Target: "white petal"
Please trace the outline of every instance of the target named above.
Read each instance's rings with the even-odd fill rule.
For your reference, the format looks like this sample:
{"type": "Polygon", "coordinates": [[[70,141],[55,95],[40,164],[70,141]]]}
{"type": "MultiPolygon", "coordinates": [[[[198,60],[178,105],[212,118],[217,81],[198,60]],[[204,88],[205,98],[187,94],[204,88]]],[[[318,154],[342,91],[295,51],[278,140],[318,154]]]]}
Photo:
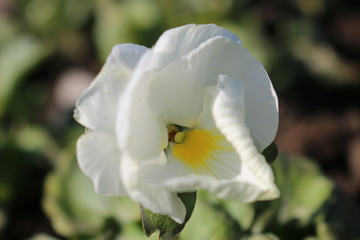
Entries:
{"type": "Polygon", "coordinates": [[[274,139],[277,131],[278,123],[278,104],[276,95],[269,78],[262,66],[248,51],[241,46],[231,41],[226,41],[219,39],[214,41],[210,49],[201,53],[202,50],[192,52],[187,58],[189,59],[191,68],[197,69],[199,75],[196,76],[196,79],[207,79],[208,83],[212,83],[215,85],[219,74],[224,74],[232,76],[243,81],[245,91],[244,95],[246,112],[245,121],[250,130],[250,133],[259,151],[263,151],[274,139]]]}
{"type": "Polygon", "coordinates": [[[177,124],[182,126],[191,127],[195,124],[197,117],[201,111],[202,107],[202,96],[204,91],[205,79],[196,79],[196,71],[189,69],[189,66],[186,60],[179,60],[167,67],[156,76],[149,86],[149,90],[148,107],[157,115],[166,120],[168,124],[177,124]]]}
{"type": "Polygon", "coordinates": [[[147,50],[147,48],[138,45],[128,44],[124,44],[115,46],[102,69],[88,89],[81,95],[76,104],[76,108],[74,112],[74,117],[78,122],[91,129],[96,130],[110,132],[115,130],[115,123],[118,99],[126,87],[133,68],[135,67],[139,59],[147,50]]]}
{"type": "Polygon", "coordinates": [[[181,224],[185,220],[186,211],[185,207],[181,200],[177,196],[176,192],[171,192],[161,187],[162,186],[150,185],[148,184],[147,179],[145,179],[139,174],[135,159],[125,153],[123,156],[122,168],[124,184],[130,197],[135,201],[141,204],[145,208],[150,210],[155,213],[158,213],[170,216],[173,220],[181,224]]]}
{"type": "MultiPolygon", "coordinates": [[[[182,164],[179,160],[175,159],[165,166],[150,165],[140,171],[146,181],[148,188],[151,186],[156,186],[175,192],[190,192],[200,190],[205,190],[214,194],[220,198],[227,200],[233,200],[243,202],[252,202],[258,200],[264,200],[276,198],[278,194],[276,187],[272,181],[267,184],[262,183],[244,164],[239,171],[239,155],[236,159],[223,159],[218,165],[225,163],[230,160],[229,165],[222,169],[217,169],[217,172],[222,174],[212,175],[213,171],[200,174],[192,172],[182,164]],[[274,188],[270,194],[269,186],[274,188]],[[231,160],[234,164],[234,166],[230,165],[231,160]]],[[[232,152],[227,155],[232,158],[232,152]]],[[[224,152],[222,155],[227,156],[224,152]]]]}
{"type": "Polygon", "coordinates": [[[215,37],[221,37],[229,39],[235,43],[240,44],[241,42],[237,36],[225,29],[213,24],[198,25],[192,24],[187,25],[171,29],[163,33],[152,49],[153,53],[152,60],[148,64],[147,69],[152,70],[161,69],[191,52],[193,50],[197,48],[202,44],[211,39],[215,37]]]}
{"type": "Polygon", "coordinates": [[[130,192],[131,195],[134,201],[138,202],[145,208],[150,210],[154,213],[158,213],[160,214],[167,215],[175,221],[180,224],[184,222],[186,214],[186,210],[184,205],[180,199],[175,192],[171,192],[163,188],[149,188],[145,185],[141,185],[136,189],[139,190],[138,194],[132,195],[133,192],[130,192]]]}
{"type": "Polygon", "coordinates": [[[271,199],[277,197],[279,194],[278,190],[274,183],[274,177],[271,168],[267,163],[263,155],[259,153],[250,134],[249,130],[245,124],[245,107],[243,103],[244,97],[244,86],[242,82],[229,76],[222,75],[219,79],[218,88],[220,89],[214,101],[213,112],[215,122],[220,131],[224,134],[228,141],[233,145],[240,157],[242,162],[253,176],[254,180],[259,181],[266,187],[266,189],[259,199],[271,199]]]}
{"type": "Polygon", "coordinates": [[[275,91],[269,78],[261,63],[254,58],[246,49],[243,49],[242,54],[244,61],[238,71],[238,74],[233,76],[243,81],[244,85],[245,105],[246,113],[245,118],[246,126],[250,129],[250,134],[253,139],[255,144],[260,152],[261,152],[274,141],[278,127],[279,119],[278,99],[275,91]]]}
{"type": "Polygon", "coordinates": [[[137,79],[130,83],[126,93],[121,97],[119,107],[116,125],[116,133],[120,149],[130,155],[134,160],[134,164],[137,164],[139,168],[141,165],[156,162],[160,164],[166,162],[166,157],[163,151],[166,147],[168,143],[168,138],[167,125],[148,107],[149,91],[149,86],[153,78],[149,75],[144,74],[139,82],[137,79]]]}
{"type": "Polygon", "coordinates": [[[127,195],[127,194],[124,188],[120,174],[120,169],[121,155],[118,149],[115,136],[111,134],[93,131],[83,134],[78,140],[77,145],[77,157],[80,168],[94,183],[96,192],[101,194],[112,195],[127,195]]]}
{"type": "Polygon", "coordinates": [[[140,45],[132,44],[119,44],[115,46],[114,47],[110,55],[107,60],[110,64],[117,68],[120,67],[126,67],[130,70],[133,70],[136,66],[140,58],[144,53],[148,51],[148,48],[140,45]]]}
{"type": "MultiPolygon", "coordinates": [[[[188,127],[193,127],[198,116],[203,108],[203,98],[206,86],[216,85],[218,75],[227,70],[219,62],[227,58],[228,51],[223,52],[224,48],[239,52],[241,47],[230,40],[222,37],[214,37],[199,46],[185,57],[174,62],[155,74],[154,78],[149,86],[149,105],[153,112],[165,119],[170,123],[174,123],[180,125],[188,127]]],[[[234,65],[238,64],[230,59],[226,61],[228,65],[234,65]]],[[[139,62],[139,67],[143,64],[139,62]]]]}

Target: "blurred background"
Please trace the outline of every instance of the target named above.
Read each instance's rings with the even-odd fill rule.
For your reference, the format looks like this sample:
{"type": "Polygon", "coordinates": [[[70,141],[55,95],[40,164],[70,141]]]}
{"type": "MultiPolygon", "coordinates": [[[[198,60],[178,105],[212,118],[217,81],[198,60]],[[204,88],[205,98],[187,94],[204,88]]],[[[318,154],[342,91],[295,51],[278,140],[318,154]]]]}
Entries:
{"type": "Polygon", "coordinates": [[[339,240],[360,239],[360,14],[359,1],[337,0],[118,0],[0,0],[0,239],[111,239],[128,240],[147,239],[142,232],[138,206],[127,198],[102,197],[94,193],[92,183],[79,171],[75,157],[75,141],[85,130],[71,118],[76,99],[99,71],[114,44],[131,42],[151,47],[164,30],[189,23],[215,23],[237,34],[247,48],[264,64],[279,96],[280,106],[280,126],[276,140],[280,153],[278,159],[272,164],[282,195],[279,200],[250,204],[221,201],[204,192],[199,192],[197,204],[193,216],[178,239],[214,240],[251,239],[278,239],[339,240]]]}

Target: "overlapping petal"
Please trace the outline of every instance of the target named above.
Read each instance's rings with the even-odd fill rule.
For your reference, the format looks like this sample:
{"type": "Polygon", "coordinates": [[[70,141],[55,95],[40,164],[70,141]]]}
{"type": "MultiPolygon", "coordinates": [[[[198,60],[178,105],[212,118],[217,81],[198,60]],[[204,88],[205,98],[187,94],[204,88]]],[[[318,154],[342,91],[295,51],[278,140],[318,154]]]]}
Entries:
{"type": "Polygon", "coordinates": [[[93,180],[97,192],[102,194],[113,195],[126,195],[126,191],[123,186],[120,172],[121,154],[115,134],[115,123],[119,98],[126,88],[133,69],[142,55],[147,51],[147,48],[141,46],[130,44],[122,44],[114,47],[104,66],[99,74],[91,85],[82,95],[77,102],[74,116],[77,121],[91,130],[80,137],[77,143],[77,157],[81,170],[93,180]]]}
{"type": "Polygon", "coordinates": [[[116,131],[120,149],[125,153],[130,155],[134,160],[133,164],[139,167],[156,161],[159,164],[166,162],[166,157],[164,154],[163,149],[167,147],[168,141],[167,127],[163,120],[150,109],[148,104],[149,94],[149,86],[153,78],[152,72],[147,74],[143,74],[141,80],[137,82],[132,78],[133,82],[129,84],[128,90],[120,100],[116,125],[116,131]]]}
{"type": "Polygon", "coordinates": [[[228,39],[238,44],[242,44],[240,40],[236,35],[225,29],[213,24],[201,25],[190,24],[183,26],[179,27],[168,30],[163,33],[152,49],[151,61],[146,60],[144,66],[140,66],[146,71],[160,70],[167,66],[171,64],[175,61],[185,56],[194,50],[198,49],[202,44],[206,44],[207,41],[212,39],[216,37],[220,37],[228,39]]]}
{"type": "Polygon", "coordinates": [[[74,112],[74,118],[80,123],[88,128],[95,130],[109,132],[114,132],[115,128],[115,121],[117,114],[118,99],[125,89],[133,70],[139,59],[147,50],[147,48],[142,46],[131,44],[122,44],[114,47],[101,71],[97,76],[89,88],[81,95],[76,104],[76,108],[74,112]]]}
{"type": "Polygon", "coordinates": [[[214,101],[213,110],[213,114],[216,125],[226,138],[234,147],[241,159],[243,164],[246,165],[253,177],[245,179],[255,179],[264,185],[264,191],[258,199],[272,199],[278,196],[279,194],[278,190],[274,183],[274,177],[271,168],[267,163],[263,155],[259,153],[258,149],[256,147],[253,139],[250,134],[249,128],[246,126],[245,121],[246,110],[244,104],[247,99],[241,96],[245,94],[245,85],[241,86],[242,82],[228,75],[221,75],[218,84],[219,91],[214,101]],[[238,93],[241,87],[244,94],[238,93]]]}
{"type": "MultiPolygon", "coordinates": [[[[239,46],[227,38],[219,37],[214,37],[201,45],[183,58],[176,61],[169,65],[161,71],[156,74],[149,89],[149,104],[151,109],[158,115],[162,116],[170,122],[187,127],[192,127],[203,108],[203,97],[206,86],[215,85],[219,72],[224,71],[215,63],[228,57],[227,52],[223,53],[221,49],[230,44],[236,50],[239,46]],[[210,69],[218,70],[217,74],[209,74],[210,69]],[[217,59],[215,61],[210,59],[217,59]],[[165,101],[162,99],[168,99],[165,101]]],[[[228,64],[236,66],[235,62],[229,61],[228,64]]]]}
{"type": "Polygon", "coordinates": [[[217,39],[212,46],[212,50],[200,49],[191,53],[188,57],[191,66],[202,74],[197,78],[211,79],[210,82],[215,85],[219,75],[222,74],[232,76],[237,79],[242,81],[244,85],[244,106],[246,110],[245,119],[245,124],[250,130],[251,137],[254,139],[255,144],[260,152],[264,150],[273,140],[277,131],[278,123],[278,101],[270,80],[266,72],[259,61],[254,58],[246,49],[233,42],[228,40],[224,42],[222,39],[217,39]],[[208,52],[212,52],[209,57],[208,52]]]}
{"type": "Polygon", "coordinates": [[[95,188],[95,191],[101,194],[112,195],[126,195],[126,190],[125,190],[119,173],[120,169],[121,155],[116,143],[115,135],[96,131],[91,131],[80,137],[77,143],[77,157],[80,168],[85,174],[93,180],[95,188]]]}
{"type": "MultiPolygon", "coordinates": [[[[145,208],[150,210],[155,213],[158,213],[167,215],[174,219],[176,222],[181,223],[184,221],[186,213],[185,206],[177,196],[176,191],[170,191],[164,188],[160,185],[149,185],[148,179],[141,178],[139,171],[139,169],[134,160],[131,156],[125,153],[122,159],[122,178],[124,182],[126,189],[130,197],[135,201],[140,203],[145,208]]],[[[158,166],[158,164],[152,164],[158,166]]]]}

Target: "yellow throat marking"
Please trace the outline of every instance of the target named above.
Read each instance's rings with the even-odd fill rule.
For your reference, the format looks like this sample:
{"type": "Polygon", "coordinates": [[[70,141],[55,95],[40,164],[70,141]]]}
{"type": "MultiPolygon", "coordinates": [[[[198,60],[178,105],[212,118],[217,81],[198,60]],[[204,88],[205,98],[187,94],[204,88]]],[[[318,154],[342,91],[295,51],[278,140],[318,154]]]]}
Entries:
{"type": "Polygon", "coordinates": [[[213,152],[217,147],[216,142],[218,139],[218,137],[213,135],[210,131],[197,129],[193,129],[195,130],[191,130],[184,132],[180,132],[176,133],[175,137],[175,141],[177,144],[172,145],[172,152],[174,156],[193,168],[203,167],[207,167],[207,159],[212,158],[213,152]]]}

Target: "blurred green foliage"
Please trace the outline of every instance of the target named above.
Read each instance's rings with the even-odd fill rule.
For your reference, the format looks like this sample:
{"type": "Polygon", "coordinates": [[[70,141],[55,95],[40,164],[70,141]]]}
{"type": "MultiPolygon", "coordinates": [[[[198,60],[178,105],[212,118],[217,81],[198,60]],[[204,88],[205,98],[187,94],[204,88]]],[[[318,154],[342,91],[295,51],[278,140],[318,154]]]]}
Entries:
{"type": "MultiPolygon", "coordinates": [[[[230,201],[223,201],[205,192],[200,192],[193,215],[178,239],[208,239],[212,240],[227,239],[277,239],[275,235],[282,239],[315,239],[320,240],[343,239],[353,239],[360,234],[360,231],[354,223],[360,221],[360,216],[354,204],[351,208],[351,203],[346,203],[347,209],[341,209],[341,213],[332,210],[344,204],[341,193],[336,190],[333,183],[322,175],[318,167],[312,162],[304,158],[280,156],[273,165],[278,185],[282,194],[279,199],[267,202],[258,202],[254,204],[246,204],[230,201]]],[[[45,210],[57,232],[70,238],[79,239],[146,239],[141,227],[139,209],[137,205],[127,198],[104,197],[94,193],[91,181],[84,176],[77,166],[74,156],[68,156],[72,150],[65,154],[65,149],[56,171],[49,175],[46,180],[46,193],[44,201],[45,210]]]]}
{"type": "MultiPolygon", "coordinates": [[[[72,105],[64,105],[59,99],[71,98],[67,93],[77,86],[77,80],[69,79],[75,84],[64,90],[58,89],[66,73],[75,69],[92,75],[97,73],[114,44],[129,42],[136,43],[151,47],[162,32],[169,28],[189,23],[215,23],[232,31],[240,37],[245,45],[264,65],[272,79],[276,90],[281,94],[304,84],[333,86],[351,84],[358,78],[354,64],[346,56],[354,53],[344,47],[341,55],[330,33],[332,14],[338,9],[344,8],[345,3],[332,0],[253,1],[221,0],[23,0],[15,1],[3,0],[0,4],[0,208],[0,239],[112,239],[127,240],[146,239],[141,227],[139,207],[127,198],[106,197],[95,194],[91,182],[80,171],[75,160],[75,141],[84,130],[72,121],[72,105]]],[[[360,222],[358,208],[326,178],[314,163],[302,157],[280,156],[272,165],[282,194],[281,198],[275,201],[246,204],[221,201],[201,191],[192,217],[178,239],[246,239],[251,240],[274,239],[315,239],[322,240],[359,238],[360,234],[356,224],[360,222]]]]}

